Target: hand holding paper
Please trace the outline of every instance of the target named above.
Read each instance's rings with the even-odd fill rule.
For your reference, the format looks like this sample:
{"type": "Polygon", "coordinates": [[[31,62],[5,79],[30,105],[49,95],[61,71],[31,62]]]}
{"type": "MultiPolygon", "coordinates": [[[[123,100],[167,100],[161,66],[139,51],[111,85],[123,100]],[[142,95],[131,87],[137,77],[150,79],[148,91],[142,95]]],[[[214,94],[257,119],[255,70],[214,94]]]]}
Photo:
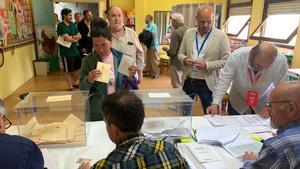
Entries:
{"type": "Polygon", "coordinates": [[[136,72],[136,67],[134,66],[135,62],[135,60],[131,57],[127,55],[124,54],[122,57],[122,59],[119,66],[118,71],[123,74],[129,77],[133,74],[133,76],[136,72]]]}
{"type": "Polygon", "coordinates": [[[89,83],[94,83],[95,80],[100,77],[101,73],[102,73],[101,70],[93,69],[95,70],[90,71],[88,75],[87,80],[89,83]]]}
{"type": "Polygon", "coordinates": [[[72,44],[73,43],[65,41],[63,37],[61,36],[58,37],[56,42],[61,45],[65,47],[70,48],[72,44]]]}
{"type": "Polygon", "coordinates": [[[137,67],[135,66],[131,66],[131,68],[130,66],[128,70],[129,72],[129,77],[131,78],[135,75],[137,71],[137,67]]]}
{"type": "Polygon", "coordinates": [[[97,81],[105,83],[108,83],[110,78],[111,66],[112,65],[108,64],[102,62],[98,62],[97,66],[97,70],[100,70],[101,71],[101,75],[95,80],[97,81]]]}

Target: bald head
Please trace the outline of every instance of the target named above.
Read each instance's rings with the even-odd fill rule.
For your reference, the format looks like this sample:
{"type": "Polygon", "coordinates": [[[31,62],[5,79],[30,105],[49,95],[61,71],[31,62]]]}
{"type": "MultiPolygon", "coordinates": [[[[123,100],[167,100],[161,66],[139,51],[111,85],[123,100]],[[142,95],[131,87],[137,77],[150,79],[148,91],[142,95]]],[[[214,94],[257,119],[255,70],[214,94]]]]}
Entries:
{"type": "Polygon", "coordinates": [[[208,32],[208,31],[212,25],[213,21],[213,10],[211,6],[209,5],[203,5],[198,8],[198,9],[196,17],[197,21],[198,30],[201,35],[203,35],[208,32]]]}
{"type": "Polygon", "coordinates": [[[275,128],[281,128],[290,123],[300,120],[300,82],[298,81],[294,81],[292,82],[285,82],[280,84],[272,90],[269,100],[270,100],[271,107],[270,114],[271,120],[275,128]]]}
{"type": "Polygon", "coordinates": [[[272,43],[266,42],[260,42],[258,45],[254,46],[251,50],[250,63],[253,68],[258,71],[260,71],[267,68],[271,66],[275,59],[277,55],[277,48],[272,43]]]}
{"type": "MultiPolygon", "coordinates": [[[[274,97],[278,100],[291,100],[296,102],[299,108],[300,108],[300,83],[299,81],[291,81],[289,82],[285,82],[280,84],[275,88],[273,90],[270,96],[274,97]]],[[[300,113],[300,109],[299,110],[299,115],[300,113]]]]}
{"type": "Polygon", "coordinates": [[[108,16],[109,26],[110,28],[113,33],[117,31],[119,31],[123,28],[124,24],[124,18],[123,13],[120,7],[116,6],[114,6],[110,8],[108,12],[108,16]]]}

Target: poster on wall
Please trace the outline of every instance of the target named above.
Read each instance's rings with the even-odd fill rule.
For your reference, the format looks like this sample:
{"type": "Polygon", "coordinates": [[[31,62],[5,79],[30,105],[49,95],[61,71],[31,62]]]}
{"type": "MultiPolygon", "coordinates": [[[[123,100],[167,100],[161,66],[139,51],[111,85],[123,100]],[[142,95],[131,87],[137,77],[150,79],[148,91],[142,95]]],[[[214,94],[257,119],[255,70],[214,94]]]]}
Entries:
{"type": "Polygon", "coordinates": [[[0,41],[1,41],[0,45],[4,46],[18,42],[26,40],[33,39],[32,17],[31,16],[32,12],[31,11],[30,4],[29,0],[0,0],[0,41]]]}

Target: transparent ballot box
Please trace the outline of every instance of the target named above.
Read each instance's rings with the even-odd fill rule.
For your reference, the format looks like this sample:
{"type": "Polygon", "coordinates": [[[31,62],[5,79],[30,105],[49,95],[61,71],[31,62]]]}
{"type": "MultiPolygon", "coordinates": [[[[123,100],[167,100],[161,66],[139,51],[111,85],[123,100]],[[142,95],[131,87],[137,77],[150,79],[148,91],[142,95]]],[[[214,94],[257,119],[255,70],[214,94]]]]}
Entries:
{"type": "Polygon", "coordinates": [[[14,107],[14,111],[16,114],[18,131],[19,135],[29,138],[42,147],[51,147],[82,146],[86,145],[85,115],[85,107],[84,107],[88,93],[83,91],[70,91],[68,92],[42,92],[30,93],[21,101],[14,107]]]}
{"type": "Polygon", "coordinates": [[[190,134],[192,122],[192,106],[193,100],[181,89],[154,89],[150,90],[138,90],[134,91],[139,98],[141,98],[145,107],[145,113],[146,117],[142,128],[142,132],[147,136],[155,139],[168,138],[173,138],[190,137],[190,134]]]}

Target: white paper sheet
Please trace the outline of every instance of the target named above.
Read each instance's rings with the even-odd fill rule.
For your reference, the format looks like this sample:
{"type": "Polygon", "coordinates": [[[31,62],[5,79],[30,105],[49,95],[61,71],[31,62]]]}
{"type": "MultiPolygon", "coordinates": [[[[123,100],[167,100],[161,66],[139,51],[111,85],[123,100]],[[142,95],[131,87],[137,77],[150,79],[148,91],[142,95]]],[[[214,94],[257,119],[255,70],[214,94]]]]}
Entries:
{"type": "Polygon", "coordinates": [[[168,93],[148,93],[149,98],[171,98],[171,95],[168,93]]]}
{"type": "Polygon", "coordinates": [[[127,55],[124,54],[122,57],[122,59],[118,68],[118,71],[123,74],[129,77],[129,73],[128,69],[132,66],[134,66],[135,62],[135,60],[131,57],[127,55]]]}
{"type": "Polygon", "coordinates": [[[61,36],[58,37],[56,42],[59,44],[68,48],[70,48],[72,44],[71,42],[64,41],[64,38],[61,36]]]}
{"type": "Polygon", "coordinates": [[[45,148],[41,149],[41,150],[44,160],[44,167],[46,167],[48,169],[57,169],[58,167],[58,165],[57,165],[52,157],[49,152],[47,148],[45,148]]]}
{"type": "Polygon", "coordinates": [[[201,143],[212,144],[217,145],[221,145],[223,146],[230,143],[235,141],[239,135],[240,133],[237,131],[233,131],[228,129],[222,128],[208,127],[204,127],[200,129],[199,129],[197,133],[197,138],[200,144],[201,143]]]}
{"type": "Polygon", "coordinates": [[[70,101],[72,99],[72,95],[60,95],[58,96],[48,96],[46,100],[46,102],[51,102],[66,101],[70,101]]]}
{"type": "Polygon", "coordinates": [[[223,147],[227,150],[236,158],[241,158],[243,154],[247,151],[258,153],[260,150],[263,144],[254,140],[249,137],[242,139],[240,139],[236,140],[236,141],[226,145],[223,147]]]}
{"type": "Polygon", "coordinates": [[[100,70],[101,72],[101,74],[98,79],[95,80],[101,82],[105,83],[109,83],[111,71],[111,66],[112,65],[108,64],[102,62],[98,62],[97,65],[97,70],[100,70]]]}
{"type": "Polygon", "coordinates": [[[256,133],[271,132],[272,130],[273,129],[268,126],[245,126],[241,127],[242,132],[243,131],[246,131],[250,133],[256,133]]]}
{"type": "Polygon", "coordinates": [[[194,143],[189,143],[187,144],[186,144],[188,148],[192,153],[197,160],[201,163],[209,162],[220,161],[220,158],[216,153],[213,148],[209,145],[194,143]]]}
{"type": "Polygon", "coordinates": [[[217,127],[220,126],[226,125],[235,126],[268,126],[270,123],[270,119],[264,119],[262,118],[258,115],[249,115],[231,116],[223,116],[217,115],[213,116],[207,115],[205,117],[212,125],[217,127]]]}

